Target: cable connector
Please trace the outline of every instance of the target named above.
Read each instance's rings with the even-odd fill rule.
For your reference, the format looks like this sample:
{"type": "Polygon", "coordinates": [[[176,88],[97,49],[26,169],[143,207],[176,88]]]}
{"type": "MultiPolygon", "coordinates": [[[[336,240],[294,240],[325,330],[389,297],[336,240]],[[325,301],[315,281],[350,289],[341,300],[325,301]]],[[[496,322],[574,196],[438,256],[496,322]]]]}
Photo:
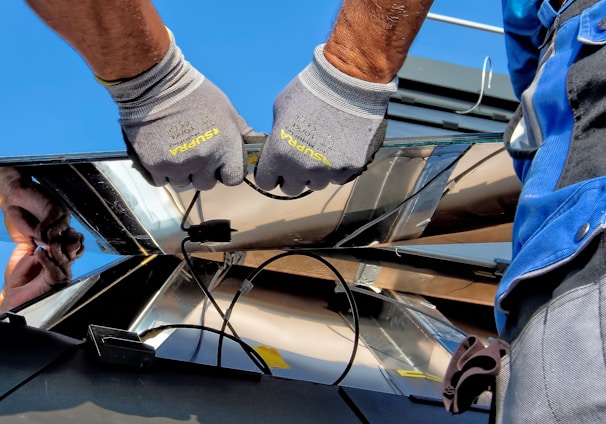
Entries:
{"type": "Polygon", "coordinates": [[[198,225],[193,225],[186,229],[191,242],[231,242],[231,234],[234,231],[231,227],[231,221],[224,219],[218,219],[216,220],[212,220],[206,221],[198,225]]]}
{"type": "Polygon", "coordinates": [[[139,369],[148,368],[153,364],[155,356],[155,349],[151,346],[146,344],[141,341],[137,333],[124,330],[94,325],[89,325],[88,330],[88,336],[89,342],[92,346],[91,350],[96,359],[103,363],[108,364],[124,366],[139,369]]]}
{"type": "Polygon", "coordinates": [[[253,283],[249,280],[248,279],[244,279],[239,289],[240,292],[245,295],[249,293],[254,287],[253,283]]]}
{"type": "Polygon", "coordinates": [[[231,318],[231,314],[233,309],[232,308],[228,308],[225,312],[224,316],[223,318],[224,322],[229,322],[230,318],[231,318]]]}

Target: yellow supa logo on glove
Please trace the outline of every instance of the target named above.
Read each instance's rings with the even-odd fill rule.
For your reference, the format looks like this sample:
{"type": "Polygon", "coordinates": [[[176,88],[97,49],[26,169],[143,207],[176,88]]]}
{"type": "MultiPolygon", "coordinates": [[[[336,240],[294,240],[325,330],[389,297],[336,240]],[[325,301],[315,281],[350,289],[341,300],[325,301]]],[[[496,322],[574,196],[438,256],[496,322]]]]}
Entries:
{"type": "Polygon", "coordinates": [[[311,148],[301,143],[297,142],[297,140],[283,129],[281,129],[281,140],[287,140],[288,144],[293,147],[298,151],[311,158],[312,159],[322,163],[332,168],[332,165],[326,156],[322,153],[316,152],[311,148]]]}
{"type": "Polygon", "coordinates": [[[174,156],[180,153],[184,153],[189,150],[195,148],[200,144],[208,141],[219,134],[220,132],[216,127],[211,130],[207,130],[204,134],[199,135],[188,142],[187,142],[168,150],[174,156]]]}

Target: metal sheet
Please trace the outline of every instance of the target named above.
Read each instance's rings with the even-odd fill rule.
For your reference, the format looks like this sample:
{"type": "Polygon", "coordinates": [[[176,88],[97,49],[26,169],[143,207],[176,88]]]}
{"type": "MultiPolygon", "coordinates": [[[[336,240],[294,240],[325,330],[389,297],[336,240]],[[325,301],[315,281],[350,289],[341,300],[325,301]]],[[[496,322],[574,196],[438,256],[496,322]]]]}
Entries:
{"type": "MultiPolygon", "coordinates": [[[[510,185],[501,190],[484,191],[485,181],[473,178],[479,167],[489,167],[503,179],[510,179],[514,173],[510,163],[500,163],[497,173],[486,159],[502,149],[500,134],[481,134],[477,135],[388,139],[366,172],[345,186],[331,186],[298,199],[282,200],[262,195],[245,184],[235,187],[218,186],[202,193],[189,218],[189,225],[216,219],[229,219],[235,231],[229,243],[203,243],[189,247],[202,251],[230,251],[254,249],[317,248],[379,245],[423,237],[437,209],[445,216],[455,208],[441,206],[463,181],[468,199],[489,197],[494,200],[488,209],[485,202],[475,202],[483,208],[471,225],[476,228],[501,222],[511,222],[512,198],[510,185]]],[[[133,169],[129,160],[115,158],[115,153],[108,153],[107,159],[89,163],[81,156],[54,158],[29,158],[20,166],[43,183],[53,188],[71,209],[74,215],[93,236],[94,245],[88,246],[89,250],[115,254],[146,255],[157,253],[179,253],[181,241],[186,234],[180,228],[183,214],[195,194],[193,187],[152,187],[133,169]]],[[[255,159],[262,145],[247,145],[250,161],[248,178],[252,181],[255,159]]],[[[444,220],[438,232],[461,231],[461,225],[444,220]]],[[[4,158],[5,164],[16,164],[18,158],[4,158]]],[[[281,195],[277,188],[272,194],[281,195]]]]}

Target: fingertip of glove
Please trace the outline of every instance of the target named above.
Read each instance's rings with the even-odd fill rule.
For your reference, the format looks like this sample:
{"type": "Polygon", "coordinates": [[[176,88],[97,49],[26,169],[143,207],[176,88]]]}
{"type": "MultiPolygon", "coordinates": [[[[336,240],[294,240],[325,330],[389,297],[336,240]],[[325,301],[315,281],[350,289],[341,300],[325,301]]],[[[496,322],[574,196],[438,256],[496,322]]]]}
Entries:
{"type": "Polygon", "coordinates": [[[310,190],[314,191],[318,191],[322,190],[328,186],[328,181],[308,181],[306,185],[310,190]]]}
{"type": "Polygon", "coordinates": [[[228,187],[234,187],[239,185],[243,182],[244,178],[244,175],[243,177],[226,179],[226,180],[221,179],[217,179],[217,181],[228,187]]]}
{"type": "Polygon", "coordinates": [[[291,179],[284,179],[280,176],[279,186],[285,195],[293,197],[298,195],[305,190],[306,185],[299,181],[295,181],[291,179]]]}
{"type": "Polygon", "coordinates": [[[214,188],[216,185],[217,179],[199,178],[200,179],[193,178],[191,182],[194,188],[200,191],[208,191],[214,188]]]}
{"type": "Polygon", "coordinates": [[[215,179],[219,182],[226,186],[236,186],[240,185],[243,181],[247,174],[247,169],[243,165],[239,164],[239,166],[223,166],[215,171],[215,179]]]}
{"type": "Polygon", "coordinates": [[[256,186],[262,190],[267,191],[273,190],[278,184],[278,180],[269,176],[262,172],[258,172],[258,168],[255,168],[254,174],[254,182],[256,186]]]}

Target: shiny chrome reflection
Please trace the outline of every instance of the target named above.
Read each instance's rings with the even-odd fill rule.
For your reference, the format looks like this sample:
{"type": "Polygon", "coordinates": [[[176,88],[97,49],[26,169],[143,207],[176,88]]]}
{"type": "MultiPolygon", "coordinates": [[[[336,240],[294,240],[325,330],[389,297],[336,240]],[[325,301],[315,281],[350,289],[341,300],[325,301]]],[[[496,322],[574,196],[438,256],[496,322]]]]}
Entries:
{"type": "MultiPolygon", "coordinates": [[[[459,233],[510,223],[513,217],[519,186],[499,134],[480,134],[434,137],[388,139],[364,174],[344,186],[331,186],[298,199],[283,200],[264,196],[245,184],[235,187],[218,186],[199,195],[185,225],[194,225],[211,220],[229,220],[234,231],[230,242],[209,242],[192,244],[188,249],[203,251],[232,251],[258,249],[356,247],[393,244],[451,233],[459,233]]],[[[133,169],[129,160],[117,158],[115,153],[108,153],[106,161],[100,153],[92,163],[83,158],[31,158],[19,164],[39,181],[55,190],[71,209],[76,217],[94,236],[97,249],[106,253],[130,255],[171,254],[181,252],[180,244],[186,233],[181,229],[183,216],[195,193],[194,188],[152,187],[133,169]]],[[[249,143],[249,179],[253,180],[253,167],[261,145],[249,143]]],[[[272,194],[281,195],[279,189],[272,194]]]]}

